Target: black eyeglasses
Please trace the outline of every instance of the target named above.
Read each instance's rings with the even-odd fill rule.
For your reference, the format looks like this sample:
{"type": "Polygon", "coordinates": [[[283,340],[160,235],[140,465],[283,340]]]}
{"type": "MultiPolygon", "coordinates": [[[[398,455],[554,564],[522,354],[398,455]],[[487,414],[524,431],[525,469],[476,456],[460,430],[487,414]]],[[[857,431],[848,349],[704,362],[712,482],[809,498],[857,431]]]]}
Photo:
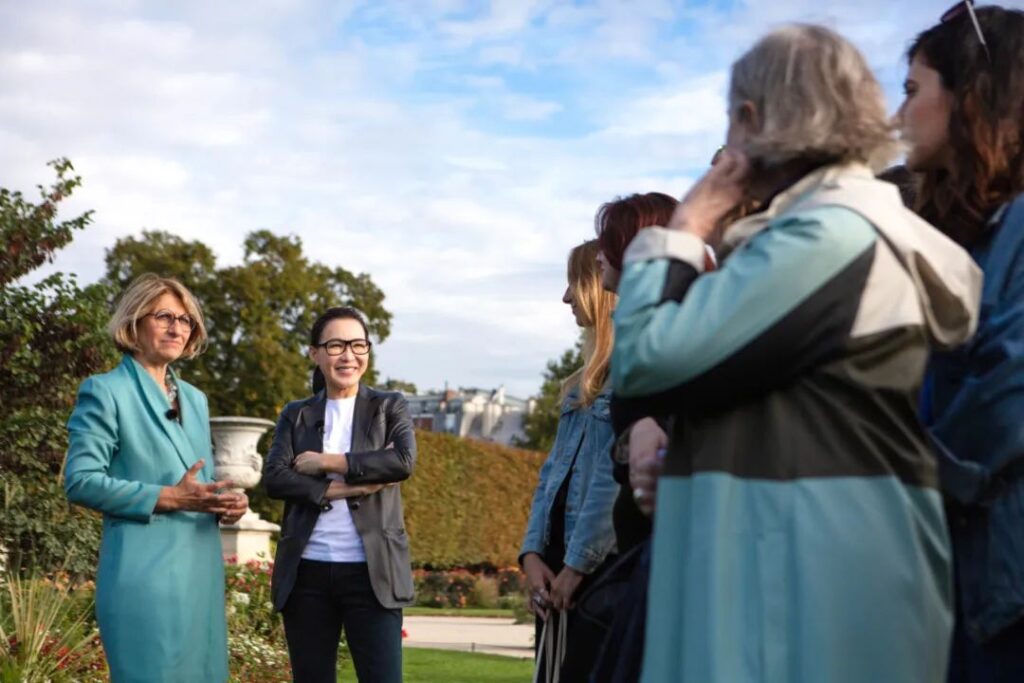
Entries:
{"type": "Polygon", "coordinates": [[[178,316],[167,310],[162,310],[157,312],[147,314],[142,317],[153,317],[162,329],[167,330],[171,328],[176,322],[180,323],[191,331],[195,329],[197,323],[192,317],[186,314],[178,316]]]}
{"type": "Polygon", "coordinates": [[[339,356],[343,354],[347,348],[351,348],[352,352],[357,355],[365,355],[370,351],[372,344],[368,340],[362,339],[350,340],[332,339],[314,346],[324,348],[328,356],[339,356]]]}
{"type": "Polygon", "coordinates": [[[962,0],[954,5],[940,17],[940,23],[945,23],[953,20],[961,16],[965,13],[969,15],[979,41],[989,63],[991,63],[991,56],[986,41],[975,12],[973,0],[962,0]]]}

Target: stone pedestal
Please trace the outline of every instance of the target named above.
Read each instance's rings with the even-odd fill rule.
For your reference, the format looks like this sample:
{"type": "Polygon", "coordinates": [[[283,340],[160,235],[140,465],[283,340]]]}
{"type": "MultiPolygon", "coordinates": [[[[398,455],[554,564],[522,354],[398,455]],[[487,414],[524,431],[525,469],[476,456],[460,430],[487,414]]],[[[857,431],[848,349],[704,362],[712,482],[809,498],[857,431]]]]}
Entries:
{"type": "MultiPolygon", "coordinates": [[[[256,449],[260,437],[275,424],[266,419],[239,417],[215,417],[210,419],[214,448],[215,473],[218,480],[229,479],[245,489],[251,489],[257,485],[261,477],[262,459],[256,449]]],[[[261,519],[258,514],[249,509],[239,521],[232,525],[220,525],[224,558],[235,557],[240,564],[253,559],[271,561],[270,544],[270,533],[281,530],[279,526],[261,519]]]]}

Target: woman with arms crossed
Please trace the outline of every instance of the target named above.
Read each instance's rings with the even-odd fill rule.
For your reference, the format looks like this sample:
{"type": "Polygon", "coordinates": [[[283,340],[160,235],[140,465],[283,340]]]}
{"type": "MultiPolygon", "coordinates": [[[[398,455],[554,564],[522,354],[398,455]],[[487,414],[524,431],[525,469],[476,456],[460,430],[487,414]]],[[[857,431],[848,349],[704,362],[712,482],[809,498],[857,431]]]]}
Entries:
{"type": "Polygon", "coordinates": [[[282,612],[294,680],[298,683],[335,683],[338,648],[343,627],[359,681],[377,683],[400,683],[402,676],[401,632],[403,607],[413,603],[413,583],[399,487],[387,485],[403,481],[411,475],[415,459],[415,438],[406,400],[398,393],[376,391],[361,384],[371,349],[366,322],[354,308],[338,307],[326,310],[314,323],[308,352],[326,386],[311,397],[291,402],[283,409],[264,468],[263,483],[269,496],[286,501],[272,580],[272,597],[275,609],[282,612]]]}

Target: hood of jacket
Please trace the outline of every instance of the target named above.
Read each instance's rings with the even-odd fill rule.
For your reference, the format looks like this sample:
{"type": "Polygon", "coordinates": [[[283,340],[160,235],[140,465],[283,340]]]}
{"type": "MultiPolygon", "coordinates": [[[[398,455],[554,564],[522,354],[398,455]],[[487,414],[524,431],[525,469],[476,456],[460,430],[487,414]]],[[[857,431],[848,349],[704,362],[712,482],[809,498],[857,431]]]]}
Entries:
{"type": "Polygon", "coordinates": [[[723,237],[723,252],[727,253],[764,229],[778,216],[828,206],[840,206],[858,213],[874,226],[883,240],[889,245],[909,275],[916,289],[930,343],[935,349],[951,349],[963,344],[972,337],[977,327],[983,279],[981,270],[966,250],[904,206],[896,185],[876,179],[867,166],[860,164],[843,164],[823,167],[809,174],[773,199],[765,211],[750,216],[730,226],[723,237]]]}

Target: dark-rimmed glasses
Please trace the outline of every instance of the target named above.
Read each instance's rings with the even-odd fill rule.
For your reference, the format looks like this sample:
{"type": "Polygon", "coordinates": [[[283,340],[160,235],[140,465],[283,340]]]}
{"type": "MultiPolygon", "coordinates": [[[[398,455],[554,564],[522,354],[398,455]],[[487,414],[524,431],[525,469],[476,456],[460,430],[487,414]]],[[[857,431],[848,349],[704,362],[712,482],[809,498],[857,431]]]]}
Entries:
{"type": "Polygon", "coordinates": [[[370,350],[372,345],[370,341],[363,339],[350,340],[336,339],[332,339],[314,346],[324,348],[328,356],[339,356],[343,354],[347,348],[351,348],[352,352],[357,355],[366,355],[370,350]]]}
{"type": "Polygon", "coordinates": [[[161,329],[168,330],[176,323],[180,323],[187,328],[190,332],[195,329],[197,323],[192,317],[186,314],[177,316],[168,310],[163,310],[147,314],[142,317],[153,317],[161,329]]]}
{"type": "Polygon", "coordinates": [[[940,18],[940,23],[945,23],[953,20],[961,16],[966,12],[970,18],[981,46],[986,56],[987,61],[991,64],[991,57],[988,46],[976,14],[974,10],[974,4],[973,0],[962,0],[954,5],[944,13],[940,18]]]}

